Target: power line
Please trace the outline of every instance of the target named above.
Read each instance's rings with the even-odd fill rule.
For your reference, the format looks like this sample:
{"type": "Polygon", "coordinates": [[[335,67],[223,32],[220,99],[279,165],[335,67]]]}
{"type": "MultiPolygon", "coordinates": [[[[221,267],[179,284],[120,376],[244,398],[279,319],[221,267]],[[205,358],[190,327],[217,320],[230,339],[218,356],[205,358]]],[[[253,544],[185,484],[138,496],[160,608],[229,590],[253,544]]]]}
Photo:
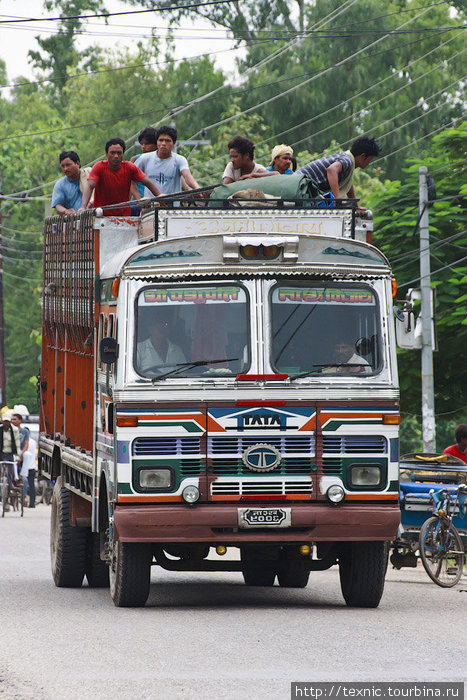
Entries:
{"type": "MultiPolygon", "coordinates": [[[[193,3],[185,5],[177,5],[158,7],[154,7],[150,9],[142,10],[97,13],[86,15],[77,15],[53,17],[33,18],[26,18],[14,19],[15,23],[26,23],[36,21],[64,21],[76,19],[88,19],[92,18],[130,15],[145,14],[155,12],[161,12],[166,10],[189,9],[212,5],[229,4],[237,1],[235,0],[207,0],[206,2],[198,3],[193,3]]],[[[11,20],[0,20],[0,24],[6,24],[11,22],[11,20]]]]}

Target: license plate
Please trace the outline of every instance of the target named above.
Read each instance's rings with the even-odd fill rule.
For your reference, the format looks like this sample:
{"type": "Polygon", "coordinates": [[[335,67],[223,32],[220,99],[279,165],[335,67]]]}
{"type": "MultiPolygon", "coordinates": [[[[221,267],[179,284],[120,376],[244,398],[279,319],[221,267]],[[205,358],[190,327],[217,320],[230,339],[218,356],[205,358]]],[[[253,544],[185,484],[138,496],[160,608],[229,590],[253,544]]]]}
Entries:
{"type": "Polygon", "coordinates": [[[291,526],[291,508],[238,508],[238,523],[240,528],[263,528],[267,527],[278,528],[285,528],[291,526]]]}

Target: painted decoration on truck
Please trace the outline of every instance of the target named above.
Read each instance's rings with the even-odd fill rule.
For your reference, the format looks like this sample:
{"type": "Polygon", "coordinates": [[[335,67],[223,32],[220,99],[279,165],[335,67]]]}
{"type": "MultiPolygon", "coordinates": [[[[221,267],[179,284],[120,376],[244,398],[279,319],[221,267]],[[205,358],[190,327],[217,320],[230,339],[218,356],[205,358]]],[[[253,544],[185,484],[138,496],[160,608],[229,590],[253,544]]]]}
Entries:
{"type": "Polygon", "coordinates": [[[245,303],[246,299],[245,291],[238,286],[230,286],[225,284],[220,286],[163,288],[152,288],[143,291],[138,300],[138,306],[150,306],[159,304],[167,305],[175,303],[178,304],[205,304],[233,302],[245,303]]]}
{"type": "MultiPolygon", "coordinates": [[[[210,408],[208,414],[212,420],[212,424],[218,424],[217,431],[249,432],[254,430],[255,435],[265,432],[304,431],[313,431],[315,427],[315,409],[311,407],[283,408],[262,406],[241,409],[225,408],[210,408]]],[[[211,426],[210,431],[217,430],[211,426]]]]}
{"type": "Polygon", "coordinates": [[[335,304],[344,305],[366,305],[375,306],[375,300],[371,290],[367,289],[350,288],[316,287],[302,287],[295,285],[294,286],[278,287],[273,290],[273,303],[298,303],[322,304],[331,305],[335,304]]]}

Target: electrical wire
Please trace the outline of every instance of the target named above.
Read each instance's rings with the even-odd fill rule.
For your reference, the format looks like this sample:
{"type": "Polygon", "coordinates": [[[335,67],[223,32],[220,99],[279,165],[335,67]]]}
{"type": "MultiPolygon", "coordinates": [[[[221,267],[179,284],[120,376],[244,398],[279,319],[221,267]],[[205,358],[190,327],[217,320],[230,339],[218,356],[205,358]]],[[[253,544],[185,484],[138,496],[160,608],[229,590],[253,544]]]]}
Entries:
{"type": "MultiPolygon", "coordinates": [[[[199,7],[214,5],[235,3],[238,0],[206,0],[206,2],[196,3],[192,3],[185,5],[174,5],[170,6],[154,7],[150,9],[142,10],[97,13],[85,15],[75,15],[55,17],[29,18],[24,18],[14,19],[15,23],[26,23],[34,21],[57,21],[62,22],[75,19],[86,19],[102,17],[107,18],[113,16],[118,16],[144,14],[155,12],[161,12],[166,10],[187,9],[191,9],[199,7]]],[[[11,22],[11,20],[0,20],[0,24],[6,24],[11,22]]]]}

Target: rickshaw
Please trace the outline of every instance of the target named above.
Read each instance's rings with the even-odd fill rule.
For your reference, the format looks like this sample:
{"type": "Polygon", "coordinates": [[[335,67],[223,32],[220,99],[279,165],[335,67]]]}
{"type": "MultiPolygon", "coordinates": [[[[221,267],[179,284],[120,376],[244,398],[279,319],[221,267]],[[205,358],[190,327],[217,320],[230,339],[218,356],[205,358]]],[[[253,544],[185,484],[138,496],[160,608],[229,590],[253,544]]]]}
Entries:
{"type": "MultiPolygon", "coordinates": [[[[400,458],[400,495],[401,523],[397,538],[392,544],[392,550],[390,561],[395,569],[399,569],[403,567],[416,567],[419,542],[420,531],[425,521],[432,516],[433,508],[433,497],[436,501],[436,494],[444,490],[451,492],[453,499],[459,486],[467,483],[467,464],[456,457],[446,454],[422,453],[409,453],[400,458]]],[[[453,524],[458,531],[465,549],[467,545],[467,520],[456,506],[453,520],[453,524]]]]}

